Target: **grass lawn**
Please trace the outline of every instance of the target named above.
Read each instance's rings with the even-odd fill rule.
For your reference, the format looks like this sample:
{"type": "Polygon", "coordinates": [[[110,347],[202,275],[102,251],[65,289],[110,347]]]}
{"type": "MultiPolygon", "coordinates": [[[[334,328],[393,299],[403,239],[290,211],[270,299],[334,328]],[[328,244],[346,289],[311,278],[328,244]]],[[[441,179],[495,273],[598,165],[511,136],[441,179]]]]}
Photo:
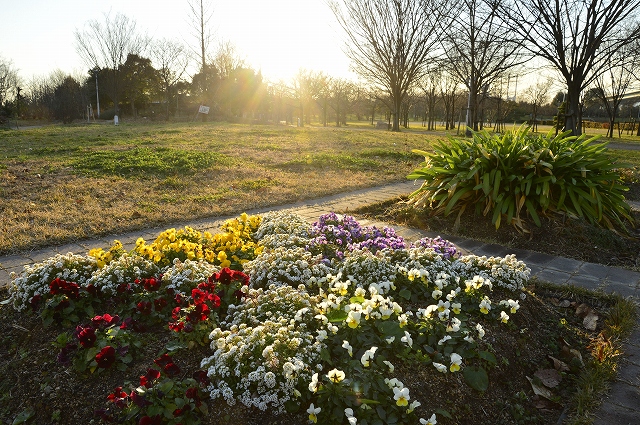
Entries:
{"type": "Polygon", "coordinates": [[[422,160],[412,149],[428,149],[433,135],[338,128],[231,125],[218,123],[181,123],[177,124],[148,124],[54,126],[24,130],[7,130],[0,132],[0,205],[0,254],[67,242],[72,240],[155,226],[169,225],[173,222],[218,215],[231,215],[244,210],[286,203],[403,180],[422,160]]]}

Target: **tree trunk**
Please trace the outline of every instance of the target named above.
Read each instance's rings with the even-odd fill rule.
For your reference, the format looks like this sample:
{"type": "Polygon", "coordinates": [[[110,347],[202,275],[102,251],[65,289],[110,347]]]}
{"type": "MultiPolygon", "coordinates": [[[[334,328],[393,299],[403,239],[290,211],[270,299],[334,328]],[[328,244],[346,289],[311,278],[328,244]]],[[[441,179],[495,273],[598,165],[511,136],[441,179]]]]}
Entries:
{"type": "Polygon", "coordinates": [[[400,130],[400,118],[401,104],[402,100],[400,96],[396,95],[395,97],[394,95],[393,102],[394,110],[392,113],[393,122],[392,125],[392,131],[397,132],[401,131],[400,130]]]}
{"type": "Polygon", "coordinates": [[[564,131],[571,131],[572,135],[578,136],[582,134],[580,111],[580,87],[574,84],[568,84],[567,91],[567,110],[565,116],[565,124],[564,131]]]}

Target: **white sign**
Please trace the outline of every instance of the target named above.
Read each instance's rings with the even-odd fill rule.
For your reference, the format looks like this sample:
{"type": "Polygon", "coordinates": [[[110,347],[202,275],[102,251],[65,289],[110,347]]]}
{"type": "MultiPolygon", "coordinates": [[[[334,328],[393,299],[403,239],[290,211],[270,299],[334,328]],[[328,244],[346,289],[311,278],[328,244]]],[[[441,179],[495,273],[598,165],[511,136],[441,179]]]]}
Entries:
{"type": "Polygon", "coordinates": [[[197,112],[204,114],[208,114],[210,109],[210,107],[202,105],[199,106],[199,111],[197,112]]]}

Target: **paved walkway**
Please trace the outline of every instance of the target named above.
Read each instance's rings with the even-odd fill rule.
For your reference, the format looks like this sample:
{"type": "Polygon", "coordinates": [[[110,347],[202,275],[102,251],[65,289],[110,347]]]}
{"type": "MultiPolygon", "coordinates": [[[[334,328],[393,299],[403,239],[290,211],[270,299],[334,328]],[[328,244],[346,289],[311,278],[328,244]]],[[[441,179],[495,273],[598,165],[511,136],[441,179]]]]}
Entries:
{"type": "MultiPolygon", "coordinates": [[[[456,244],[463,252],[489,256],[503,256],[507,254],[516,254],[517,258],[525,262],[531,270],[533,276],[541,280],[563,285],[570,285],[627,296],[640,297],[640,273],[620,268],[607,266],[517,249],[507,249],[501,246],[440,234],[444,238],[456,244]]],[[[618,377],[598,412],[595,425],[640,425],[640,326],[638,326],[625,346],[625,354],[618,377]]],[[[412,181],[375,188],[362,190],[274,208],[270,210],[288,210],[296,213],[311,221],[316,221],[320,215],[331,211],[346,212],[368,204],[386,200],[412,192],[416,187],[412,181]]],[[[25,265],[41,261],[58,253],[74,253],[85,254],[93,247],[110,247],[114,239],[119,239],[127,249],[132,249],[139,236],[151,242],[166,227],[162,227],[79,242],[0,258],[0,286],[8,285],[11,271],[20,272],[25,265]]],[[[221,224],[230,217],[222,217],[212,220],[203,220],[177,224],[176,228],[188,225],[200,231],[218,232],[221,224]]],[[[398,233],[408,240],[415,240],[426,236],[434,237],[438,234],[395,225],[398,233]]],[[[359,220],[364,225],[386,226],[383,222],[359,220]]],[[[252,210],[249,214],[263,213],[269,210],[252,210]]],[[[634,203],[634,209],[640,206],[634,203]]]]}

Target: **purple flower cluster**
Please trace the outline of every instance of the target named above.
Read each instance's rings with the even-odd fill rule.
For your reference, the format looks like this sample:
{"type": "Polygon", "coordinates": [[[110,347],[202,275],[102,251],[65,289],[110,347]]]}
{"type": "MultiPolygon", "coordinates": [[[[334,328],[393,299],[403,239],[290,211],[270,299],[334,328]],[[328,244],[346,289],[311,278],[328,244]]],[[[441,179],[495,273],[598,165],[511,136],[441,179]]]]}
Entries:
{"type": "Polygon", "coordinates": [[[437,253],[443,255],[444,258],[449,259],[459,258],[461,254],[457,250],[456,246],[452,243],[438,236],[435,238],[430,238],[426,237],[418,240],[411,244],[412,249],[413,248],[421,247],[426,248],[432,248],[437,253]]]}
{"type": "Polygon", "coordinates": [[[395,230],[387,227],[381,230],[374,227],[363,227],[351,216],[339,216],[333,212],[320,216],[318,221],[313,224],[311,231],[311,239],[306,249],[315,254],[321,254],[328,259],[336,258],[343,259],[345,252],[360,249],[367,249],[374,253],[379,250],[387,248],[394,249],[404,249],[406,245],[402,237],[396,234],[395,230]]]}

